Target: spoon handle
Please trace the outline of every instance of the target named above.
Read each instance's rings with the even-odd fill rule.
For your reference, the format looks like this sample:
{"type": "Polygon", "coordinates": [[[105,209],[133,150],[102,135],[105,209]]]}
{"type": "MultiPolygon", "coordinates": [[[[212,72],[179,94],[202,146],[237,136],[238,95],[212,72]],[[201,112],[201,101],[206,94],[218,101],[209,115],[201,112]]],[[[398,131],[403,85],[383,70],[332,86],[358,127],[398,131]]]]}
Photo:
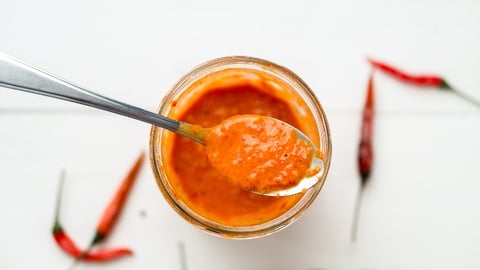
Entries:
{"type": "Polygon", "coordinates": [[[180,122],[151,112],[95,93],[80,87],[30,65],[24,63],[4,53],[0,52],[0,86],[8,88],[37,94],[47,96],[81,104],[99,109],[108,111],[145,122],[176,132],[179,130],[180,122]]]}

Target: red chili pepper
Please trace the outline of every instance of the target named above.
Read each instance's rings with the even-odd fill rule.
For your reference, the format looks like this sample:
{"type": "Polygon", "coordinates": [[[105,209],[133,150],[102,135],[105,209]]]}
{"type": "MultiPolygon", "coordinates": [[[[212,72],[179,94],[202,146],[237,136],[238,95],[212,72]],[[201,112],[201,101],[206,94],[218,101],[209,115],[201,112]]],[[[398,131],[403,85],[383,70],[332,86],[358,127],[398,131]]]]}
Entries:
{"type": "Polygon", "coordinates": [[[388,64],[372,59],[368,59],[371,65],[376,68],[402,81],[416,85],[429,87],[450,88],[446,81],[441,77],[436,75],[418,75],[410,74],[406,72],[392,66],[388,64]]]}
{"type": "MultiPolygon", "coordinates": [[[[65,173],[62,171],[57,198],[53,229],[52,230],[53,236],[57,244],[61,249],[72,257],[77,258],[81,256],[83,252],[74,242],[71,238],[65,231],[63,227],[60,222],[59,214],[60,210],[62,193],[63,193],[64,177],[65,173]]],[[[106,249],[93,252],[88,252],[83,255],[85,260],[90,261],[101,262],[105,262],[123,257],[127,255],[131,255],[133,254],[131,250],[127,248],[117,248],[115,249],[106,249]]]]}
{"type": "Polygon", "coordinates": [[[374,109],[375,105],[374,98],[373,71],[369,78],[366,99],[363,110],[361,130],[361,136],[358,151],[358,167],[361,183],[360,188],[358,192],[353,221],[351,235],[351,240],[355,242],[358,223],[362,194],[369,178],[372,169],[373,161],[373,135],[374,113],[374,109]]]}
{"type": "Polygon", "coordinates": [[[363,113],[361,131],[361,135],[358,152],[358,166],[361,178],[362,185],[365,185],[370,174],[372,166],[373,160],[373,148],[372,143],[373,137],[374,105],[375,105],[374,98],[373,72],[369,79],[365,104],[363,109],[363,113]]]}
{"type": "Polygon", "coordinates": [[[368,60],[372,66],[397,79],[407,83],[413,84],[419,86],[430,87],[434,87],[448,90],[467,101],[473,104],[478,107],[480,107],[480,102],[477,100],[451,87],[449,83],[442,77],[437,75],[419,75],[411,74],[383,62],[379,61],[369,58],[368,60]]]}
{"type": "Polygon", "coordinates": [[[103,241],[108,235],[111,232],[114,225],[117,220],[122,209],[124,205],[139,172],[144,160],[144,151],[138,157],[130,170],[122,182],[120,186],[112,199],[105,209],[97,227],[95,235],[90,244],[88,248],[78,257],[76,261],[83,259],[84,257],[89,251],[93,246],[103,241]]]}
{"type": "Polygon", "coordinates": [[[145,156],[143,151],[138,157],[125,178],[116,192],[113,198],[107,206],[103,214],[97,227],[97,230],[94,238],[92,241],[92,246],[104,240],[112,230],[115,223],[118,219],[120,213],[123,208],[126,201],[139,172],[142,165],[145,156]]]}
{"type": "MultiPolygon", "coordinates": [[[[84,255],[83,259],[87,261],[101,262],[105,262],[120,258],[128,255],[132,255],[133,253],[130,249],[126,248],[116,248],[114,249],[105,249],[92,252],[89,252],[84,255]]],[[[81,256],[83,252],[73,241],[62,228],[54,233],[54,238],[57,243],[66,253],[75,258],[77,258],[81,256]]]]}

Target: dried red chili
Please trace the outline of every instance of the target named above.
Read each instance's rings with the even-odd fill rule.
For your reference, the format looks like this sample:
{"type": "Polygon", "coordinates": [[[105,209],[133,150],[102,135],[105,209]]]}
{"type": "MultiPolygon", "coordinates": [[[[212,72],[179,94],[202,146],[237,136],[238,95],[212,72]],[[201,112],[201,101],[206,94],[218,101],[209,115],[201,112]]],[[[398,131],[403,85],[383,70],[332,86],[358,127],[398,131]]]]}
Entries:
{"type": "MultiPolygon", "coordinates": [[[[52,230],[53,236],[57,244],[61,249],[72,257],[77,258],[81,256],[84,252],[77,246],[69,235],[65,231],[61,224],[59,214],[60,216],[61,199],[63,191],[64,179],[65,172],[64,174],[63,170],[61,177],[58,190],[57,197],[56,207],[54,219],[54,225],[52,230]]],[[[120,258],[129,255],[133,254],[131,250],[127,248],[116,248],[114,249],[106,249],[93,252],[88,252],[83,255],[84,259],[88,261],[105,262],[120,258]]]]}
{"type": "Polygon", "coordinates": [[[373,161],[373,135],[374,113],[375,102],[374,101],[374,94],[373,73],[372,71],[369,78],[365,103],[363,110],[360,141],[358,148],[358,152],[357,163],[361,182],[357,197],[354,213],[352,226],[351,237],[352,242],[356,240],[356,236],[363,192],[369,178],[372,169],[373,161]]]}
{"type": "Polygon", "coordinates": [[[425,87],[436,87],[436,88],[448,90],[453,93],[480,108],[480,102],[477,100],[451,87],[451,86],[443,77],[436,75],[427,75],[425,74],[421,75],[411,74],[404,71],[386,63],[369,58],[368,60],[373,67],[397,79],[407,83],[425,87]]]}
{"type": "MultiPolygon", "coordinates": [[[[97,227],[95,235],[92,240],[89,246],[84,252],[87,252],[95,245],[103,241],[108,235],[112,230],[114,225],[118,219],[120,213],[123,208],[126,201],[139,172],[145,156],[143,151],[138,157],[119,187],[114,196],[105,209],[97,227]]],[[[83,256],[80,256],[79,259],[83,259],[83,256]]]]}
{"type": "MultiPolygon", "coordinates": [[[[105,262],[131,255],[134,253],[128,248],[115,248],[113,249],[105,249],[92,252],[88,252],[83,255],[83,259],[87,261],[100,262],[105,262]]],[[[62,249],[64,251],[72,257],[77,258],[81,256],[83,252],[73,241],[64,230],[60,227],[58,231],[54,232],[54,238],[56,242],[62,249]]]]}
{"type": "Polygon", "coordinates": [[[449,84],[441,77],[436,75],[418,75],[410,74],[397,68],[383,62],[378,61],[373,59],[368,59],[371,65],[376,68],[402,81],[413,84],[421,86],[429,87],[450,88],[449,84]]]}

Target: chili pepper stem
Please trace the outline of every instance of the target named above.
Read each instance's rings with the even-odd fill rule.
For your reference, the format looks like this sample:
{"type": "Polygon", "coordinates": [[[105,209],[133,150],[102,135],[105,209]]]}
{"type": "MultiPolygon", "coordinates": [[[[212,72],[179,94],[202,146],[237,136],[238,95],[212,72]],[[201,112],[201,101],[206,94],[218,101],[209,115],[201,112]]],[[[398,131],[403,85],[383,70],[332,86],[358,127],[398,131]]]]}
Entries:
{"type": "Polygon", "coordinates": [[[479,101],[468,95],[453,88],[446,88],[449,90],[453,93],[458,97],[459,97],[465,101],[466,101],[475,106],[478,108],[480,108],[480,101],[479,101]]]}
{"type": "Polygon", "coordinates": [[[98,232],[96,232],[96,233],[90,244],[90,246],[93,246],[99,243],[105,239],[105,235],[98,232]]]}
{"type": "Polygon", "coordinates": [[[440,87],[442,89],[444,89],[449,91],[466,101],[475,106],[479,108],[480,108],[480,101],[458,90],[452,87],[446,80],[442,80],[440,87]]]}
{"type": "Polygon", "coordinates": [[[356,241],[357,237],[359,220],[360,217],[361,207],[363,199],[363,195],[365,187],[364,183],[366,182],[366,179],[362,179],[361,185],[360,186],[357,192],[357,194],[355,202],[355,206],[353,214],[353,218],[351,228],[351,237],[350,239],[352,243],[356,241]]]}
{"type": "Polygon", "coordinates": [[[63,229],[60,223],[60,210],[63,192],[63,188],[65,180],[65,170],[62,170],[61,173],[59,182],[58,187],[54,217],[54,223],[52,231],[54,234],[59,232],[63,230],[63,229]]]}

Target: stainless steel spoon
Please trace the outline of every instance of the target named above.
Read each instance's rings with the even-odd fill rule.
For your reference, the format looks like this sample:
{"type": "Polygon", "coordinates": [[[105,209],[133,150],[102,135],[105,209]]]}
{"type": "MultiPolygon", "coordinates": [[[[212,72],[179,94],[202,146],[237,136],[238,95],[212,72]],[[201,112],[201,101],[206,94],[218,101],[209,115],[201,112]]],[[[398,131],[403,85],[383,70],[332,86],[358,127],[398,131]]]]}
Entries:
{"type": "MultiPolygon", "coordinates": [[[[134,106],[106,97],[80,87],[30,65],[22,62],[4,53],[0,52],[0,86],[8,88],[37,94],[47,96],[81,104],[103,110],[108,111],[164,128],[193,140],[199,143],[204,144],[203,138],[208,131],[208,129],[187,123],[178,121],[134,106]]],[[[288,189],[275,191],[270,193],[261,193],[262,195],[271,196],[286,196],[296,194],[304,191],[315,185],[324,173],[323,162],[320,158],[314,157],[311,162],[311,168],[317,168],[319,173],[311,177],[305,178],[297,185],[288,189]]],[[[299,136],[309,144],[316,150],[315,146],[307,136],[295,129],[299,136]]]]}

